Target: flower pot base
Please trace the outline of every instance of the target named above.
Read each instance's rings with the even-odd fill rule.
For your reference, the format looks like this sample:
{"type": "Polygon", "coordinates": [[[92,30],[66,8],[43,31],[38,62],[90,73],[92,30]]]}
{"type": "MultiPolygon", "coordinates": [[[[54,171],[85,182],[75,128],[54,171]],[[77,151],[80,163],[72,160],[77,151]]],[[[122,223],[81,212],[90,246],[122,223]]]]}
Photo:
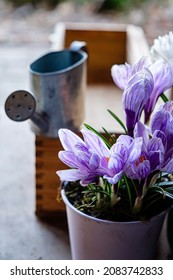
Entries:
{"type": "Polygon", "coordinates": [[[163,222],[167,212],[163,212],[150,220],[145,222],[138,221],[132,222],[114,222],[96,219],[85,214],[79,211],[70,204],[65,194],[64,190],[62,190],[62,197],[66,205],[70,239],[72,255],[72,259],[81,260],[97,259],[98,260],[126,260],[154,259],[158,241],[163,222]]]}

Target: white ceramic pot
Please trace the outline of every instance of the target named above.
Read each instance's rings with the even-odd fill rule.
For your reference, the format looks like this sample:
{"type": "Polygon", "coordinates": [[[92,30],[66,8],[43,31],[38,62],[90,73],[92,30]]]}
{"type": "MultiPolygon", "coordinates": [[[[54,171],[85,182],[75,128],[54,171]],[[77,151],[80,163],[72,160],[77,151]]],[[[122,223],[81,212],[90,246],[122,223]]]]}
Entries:
{"type": "Polygon", "coordinates": [[[146,259],[144,260],[154,259],[158,241],[166,213],[165,211],[146,222],[137,221],[131,222],[113,222],[94,218],[83,213],[76,209],[68,200],[63,189],[61,192],[62,198],[66,206],[68,224],[70,241],[71,247],[72,259],[81,260],[93,259],[102,260],[111,260],[115,259],[119,260],[130,259],[135,260],[146,259]]]}

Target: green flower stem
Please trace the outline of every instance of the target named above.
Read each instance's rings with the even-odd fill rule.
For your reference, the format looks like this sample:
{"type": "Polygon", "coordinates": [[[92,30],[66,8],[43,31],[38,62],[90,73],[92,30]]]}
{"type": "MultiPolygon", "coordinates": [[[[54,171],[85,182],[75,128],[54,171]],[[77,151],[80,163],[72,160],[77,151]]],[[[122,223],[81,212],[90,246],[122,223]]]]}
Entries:
{"type": "Polygon", "coordinates": [[[100,204],[101,198],[100,192],[98,192],[96,193],[97,199],[97,203],[100,204]]]}
{"type": "Polygon", "coordinates": [[[144,197],[147,193],[147,188],[148,190],[147,185],[146,179],[142,188],[142,197],[144,197]]]}
{"type": "Polygon", "coordinates": [[[133,207],[132,204],[132,198],[130,190],[130,187],[127,179],[125,175],[123,175],[124,180],[127,188],[127,192],[129,200],[130,207],[131,211],[133,207]]]}
{"type": "Polygon", "coordinates": [[[114,190],[114,185],[111,185],[111,207],[115,205],[120,199],[120,197],[118,197],[114,190]]]}
{"type": "Polygon", "coordinates": [[[133,209],[133,214],[135,214],[135,215],[139,213],[142,207],[143,198],[141,195],[139,198],[138,196],[135,200],[134,206],[133,209]]]}

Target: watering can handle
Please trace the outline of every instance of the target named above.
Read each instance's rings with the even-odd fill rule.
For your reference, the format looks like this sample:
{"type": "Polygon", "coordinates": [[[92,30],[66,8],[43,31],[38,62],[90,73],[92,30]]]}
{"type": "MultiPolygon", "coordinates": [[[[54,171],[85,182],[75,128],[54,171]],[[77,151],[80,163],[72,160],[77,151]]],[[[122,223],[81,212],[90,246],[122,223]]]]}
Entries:
{"type": "Polygon", "coordinates": [[[88,53],[86,45],[86,42],[82,41],[73,41],[70,45],[70,50],[75,51],[77,52],[81,50],[87,53],[88,53]]]}

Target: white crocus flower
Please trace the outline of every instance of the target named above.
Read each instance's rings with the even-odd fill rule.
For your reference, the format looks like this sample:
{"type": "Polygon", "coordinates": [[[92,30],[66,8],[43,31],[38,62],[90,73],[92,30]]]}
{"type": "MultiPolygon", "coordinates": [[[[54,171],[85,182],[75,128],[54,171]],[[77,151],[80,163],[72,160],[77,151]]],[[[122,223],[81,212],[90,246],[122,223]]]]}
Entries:
{"type": "Polygon", "coordinates": [[[163,60],[172,64],[173,64],[173,32],[168,32],[170,33],[163,36],[159,36],[158,38],[154,40],[154,43],[150,50],[151,58],[154,62],[155,61],[159,59],[163,59],[163,60]]]}

